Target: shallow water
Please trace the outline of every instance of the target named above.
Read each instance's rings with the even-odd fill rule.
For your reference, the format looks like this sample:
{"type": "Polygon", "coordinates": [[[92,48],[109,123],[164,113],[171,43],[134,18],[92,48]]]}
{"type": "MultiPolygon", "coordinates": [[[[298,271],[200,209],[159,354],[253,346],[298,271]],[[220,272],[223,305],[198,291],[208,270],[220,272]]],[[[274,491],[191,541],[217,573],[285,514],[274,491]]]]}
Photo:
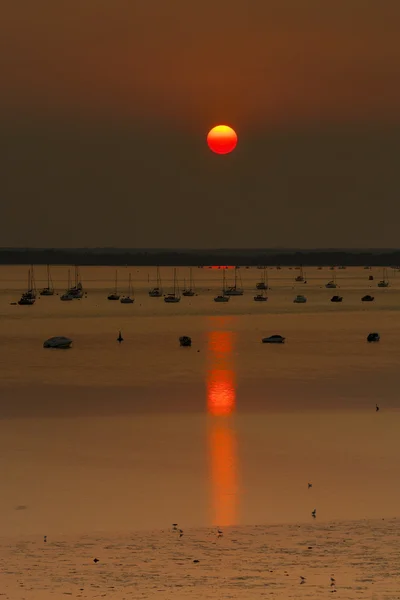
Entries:
{"type": "MultiPolygon", "coordinates": [[[[4,534],[107,530],[163,527],[177,521],[186,526],[295,522],[310,519],[314,507],[320,520],[396,516],[400,498],[398,479],[400,407],[397,388],[400,353],[400,273],[390,270],[391,288],[376,289],[383,270],[346,269],[336,271],[339,290],[327,290],[322,286],[334,276],[331,270],[306,269],[307,284],[294,284],[295,270],[269,270],[270,298],[265,304],[252,301],[262,270],[240,269],[246,294],[220,306],[212,301],[222,285],[220,270],[193,269],[198,296],[171,305],[147,296],[156,269],[118,269],[122,289],[131,270],[135,289],[135,305],[125,305],[105,299],[114,286],[115,268],[81,268],[87,298],[63,304],[57,296],[38,299],[33,307],[11,306],[24,288],[27,267],[0,267],[0,465],[4,490],[0,498],[0,524],[4,534]],[[43,350],[43,341],[54,334],[71,336],[74,347],[67,351],[43,350]],[[278,332],[288,339],[283,346],[261,345],[261,337],[278,332]],[[193,348],[179,348],[179,335],[192,335],[193,348]],[[382,336],[379,344],[366,344],[366,334],[377,330],[382,336]],[[363,293],[373,293],[376,302],[367,305],[359,302],[363,293]],[[307,305],[292,304],[296,293],[306,293],[307,305]],[[337,292],[345,299],[336,305],[328,301],[337,292]],[[125,340],[121,345],[115,341],[120,328],[125,340]],[[382,409],[375,413],[376,401],[382,409]],[[368,282],[370,272],[376,279],[368,282]]],[[[64,291],[68,269],[54,266],[52,273],[57,290],[64,291]]],[[[35,269],[37,284],[45,285],[45,267],[35,269]]],[[[171,284],[172,269],[164,268],[161,276],[171,284]]],[[[189,277],[189,270],[179,269],[180,278],[189,277]]]]}

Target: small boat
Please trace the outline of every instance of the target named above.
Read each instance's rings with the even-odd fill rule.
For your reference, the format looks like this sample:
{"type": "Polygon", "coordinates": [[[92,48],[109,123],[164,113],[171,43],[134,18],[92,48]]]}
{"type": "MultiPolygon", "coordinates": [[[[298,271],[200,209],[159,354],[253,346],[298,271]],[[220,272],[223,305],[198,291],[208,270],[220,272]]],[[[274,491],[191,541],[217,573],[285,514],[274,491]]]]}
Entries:
{"type": "Polygon", "coordinates": [[[368,294],[364,296],[361,299],[362,302],[370,302],[374,301],[374,297],[368,294]]]}
{"type": "Polygon", "coordinates": [[[331,299],[330,301],[336,303],[342,302],[343,301],[343,297],[342,297],[338,295],[334,295],[331,299]]]}
{"type": "Polygon", "coordinates": [[[195,296],[195,292],[192,274],[192,268],[190,268],[189,283],[189,287],[186,287],[186,286],[184,282],[184,288],[182,292],[183,297],[191,297],[195,296]]]}
{"type": "Polygon", "coordinates": [[[373,332],[375,333],[369,333],[367,337],[367,341],[370,342],[376,342],[380,341],[380,337],[379,333],[373,332]]]}
{"type": "Polygon", "coordinates": [[[56,336],[50,338],[43,343],[43,347],[46,348],[52,348],[65,349],[70,348],[71,344],[72,344],[72,340],[66,337],[62,336],[56,336]]]}
{"type": "Polygon", "coordinates": [[[163,296],[163,292],[161,280],[160,271],[159,267],[157,267],[156,284],[156,286],[152,288],[149,292],[149,296],[152,297],[156,297],[158,298],[163,296]]]}
{"type": "Polygon", "coordinates": [[[303,268],[301,265],[300,270],[300,275],[298,275],[295,279],[296,282],[304,282],[305,280],[304,271],[303,273],[303,268]]]}
{"type": "Polygon", "coordinates": [[[190,347],[192,343],[192,341],[190,337],[188,336],[182,336],[180,337],[179,338],[180,346],[185,347],[190,347]]]}
{"type": "Polygon", "coordinates": [[[258,294],[253,297],[254,301],[259,302],[265,302],[269,299],[268,298],[265,293],[258,294]]]}
{"type": "Polygon", "coordinates": [[[390,286],[387,274],[387,268],[383,269],[383,278],[382,280],[378,282],[377,287],[382,288],[386,288],[390,286]]]}
{"type": "Polygon", "coordinates": [[[75,266],[75,279],[74,286],[67,290],[67,292],[71,295],[73,299],[81,299],[83,296],[83,288],[81,280],[80,271],[78,266],[75,266]]]}
{"type": "Polygon", "coordinates": [[[34,281],[33,266],[31,266],[28,271],[28,280],[27,291],[23,293],[18,303],[20,305],[30,306],[35,303],[36,295],[36,290],[34,281]]]}
{"type": "Polygon", "coordinates": [[[60,296],[60,300],[63,301],[71,301],[75,298],[74,297],[70,292],[71,286],[71,282],[70,269],[68,269],[68,278],[67,291],[63,294],[60,296]]]}
{"type": "Polygon", "coordinates": [[[129,274],[128,290],[128,294],[120,299],[120,303],[125,304],[133,304],[134,302],[132,285],[131,280],[131,274],[129,274]]]}
{"type": "MultiPolygon", "coordinates": [[[[237,273],[238,269],[235,265],[234,274],[234,285],[230,287],[225,290],[225,295],[228,296],[242,296],[244,292],[242,287],[238,287],[237,282],[237,273]]],[[[239,277],[240,279],[240,274],[239,277]]]]}
{"type": "Polygon", "coordinates": [[[262,343],[267,343],[280,344],[284,343],[286,338],[280,335],[276,334],[266,337],[262,339],[262,343]]]}
{"type": "Polygon", "coordinates": [[[368,279],[369,281],[373,281],[374,280],[374,276],[373,275],[369,275],[368,279]]]}
{"type": "Polygon", "coordinates": [[[116,301],[120,299],[120,295],[118,293],[118,272],[116,269],[115,276],[115,287],[113,292],[108,295],[107,299],[110,300],[116,301]]]}
{"type": "Polygon", "coordinates": [[[303,295],[298,295],[294,298],[293,302],[296,303],[305,303],[307,302],[307,298],[303,295]]]}
{"type": "Polygon", "coordinates": [[[50,273],[50,267],[51,266],[47,265],[47,287],[43,288],[40,292],[41,297],[42,296],[53,296],[54,294],[54,289],[52,279],[50,273]]]}
{"type": "Polygon", "coordinates": [[[230,298],[230,297],[225,294],[225,270],[223,267],[222,272],[222,294],[218,295],[219,296],[214,297],[214,302],[221,303],[225,303],[229,302],[230,298]]]}
{"type": "Polygon", "coordinates": [[[179,285],[177,284],[176,269],[175,267],[174,272],[174,279],[173,292],[164,297],[164,302],[169,303],[176,303],[180,302],[181,297],[179,293],[179,285]]]}
{"type": "Polygon", "coordinates": [[[267,269],[268,268],[264,267],[264,272],[262,280],[256,284],[256,289],[259,290],[267,290],[269,289],[268,282],[268,276],[267,269]]]}
{"type": "Polygon", "coordinates": [[[336,275],[335,274],[333,280],[330,281],[324,286],[328,289],[333,289],[337,288],[336,277],[336,275]]]}

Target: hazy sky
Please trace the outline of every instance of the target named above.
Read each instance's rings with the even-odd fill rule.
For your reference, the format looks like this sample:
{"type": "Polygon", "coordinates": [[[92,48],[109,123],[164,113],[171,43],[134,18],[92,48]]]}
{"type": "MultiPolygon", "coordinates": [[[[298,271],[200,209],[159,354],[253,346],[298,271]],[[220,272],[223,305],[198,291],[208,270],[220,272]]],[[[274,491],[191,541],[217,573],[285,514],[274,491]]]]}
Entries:
{"type": "Polygon", "coordinates": [[[10,0],[2,6],[0,25],[0,138],[1,246],[247,247],[400,246],[398,223],[400,219],[400,0],[10,0]],[[204,140],[209,129],[220,122],[234,126],[239,138],[237,149],[227,157],[210,153],[204,140]]]}

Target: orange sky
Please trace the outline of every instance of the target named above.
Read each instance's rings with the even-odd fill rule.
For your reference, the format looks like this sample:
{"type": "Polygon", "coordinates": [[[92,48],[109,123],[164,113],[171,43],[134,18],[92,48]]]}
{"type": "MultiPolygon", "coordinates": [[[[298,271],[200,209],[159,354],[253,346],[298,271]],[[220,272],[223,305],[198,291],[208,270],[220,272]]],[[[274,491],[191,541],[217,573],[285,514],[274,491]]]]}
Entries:
{"type": "Polygon", "coordinates": [[[398,159],[400,152],[400,0],[25,0],[3,3],[0,23],[0,149],[2,213],[0,232],[3,245],[209,247],[250,246],[324,247],[398,246],[400,182],[398,159]],[[205,139],[208,129],[222,121],[238,130],[239,144],[231,156],[217,157],[209,152],[205,139]]]}
{"type": "Polygon", "coordinates": [[[0,103],[12,110],[93,115],[117,114],[118,118],[143,116],[159,120],[172,119],[195,127],[204,122],[232,121],[255,128],[264,124],[310,120],[365,119],[398,121],[400,97],[400,44],[398,40],[400,21],[400,2],[396,0],[338,0],[331,2],[316,0],[168,0],[87,0],[83,2],[60,0],[25,1],[23,11],[20,2],[9,2],[3,9],[0,23],[2,90],[0,103]]]}

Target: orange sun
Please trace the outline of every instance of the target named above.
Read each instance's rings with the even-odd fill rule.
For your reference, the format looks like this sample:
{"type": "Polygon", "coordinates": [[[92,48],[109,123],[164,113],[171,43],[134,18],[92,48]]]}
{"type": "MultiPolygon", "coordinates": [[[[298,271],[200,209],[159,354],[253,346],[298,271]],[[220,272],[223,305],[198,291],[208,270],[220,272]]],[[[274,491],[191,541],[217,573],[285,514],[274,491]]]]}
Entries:
{"type": "Polygon", "coordinates": [[[235,149],[238,140],[236,132],[230,127],[225,125],[218,125],[210,130],[207,136],[207,142],[209,147],[214,153],[221,154],[227,154],[231,152],[235,149]]]}

